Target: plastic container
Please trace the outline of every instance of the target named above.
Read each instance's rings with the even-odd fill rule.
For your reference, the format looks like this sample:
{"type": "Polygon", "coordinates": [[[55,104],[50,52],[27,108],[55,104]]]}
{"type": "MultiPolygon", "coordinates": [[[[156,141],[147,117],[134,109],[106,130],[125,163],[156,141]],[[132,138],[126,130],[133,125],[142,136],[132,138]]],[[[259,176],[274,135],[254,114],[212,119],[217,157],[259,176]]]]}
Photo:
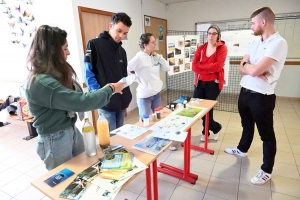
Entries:
{"type": "Polygon", "coordinates": [[[160,106],[158,107],[161,113],[162,116],[163,112],[163,106],[160,106]]]}
{"type": "Polygon", "coordinates": [[[157,121],[157,118],[156,113],[153,113],[152,116],[152,121],[155,122],[157,121]]]}
{"type": "Polygon", "coordinates": [[[150,126],[149,125],[149,115],[145,114],[143,116],[144,127],[150,126]]]}
{"type": "Polygon", "coordinates": [[[160,108],[155,108],[154,110],[156,114],[158,120],[159,119],[161,118],[161,113],[159,109],[160,108]]]}
{"type": "Polygon", "coordinates": [[[84,142],[85,150],[87,156],[91,157],[96,155],[97,153],[96,142],[94,128],[91,123],[90,123],[88,118],[86,118],[82,130],[82,134],[84,142]]]}
{"type": "Polygon", "coordinates": [[[100,147],[103,149],[108,148],[106,147],[110,146],[110,138],[108,122],[104,116],[103,113],[99,113],[99,117],[97,123],[98,136],[99,142],[100,147]]]}

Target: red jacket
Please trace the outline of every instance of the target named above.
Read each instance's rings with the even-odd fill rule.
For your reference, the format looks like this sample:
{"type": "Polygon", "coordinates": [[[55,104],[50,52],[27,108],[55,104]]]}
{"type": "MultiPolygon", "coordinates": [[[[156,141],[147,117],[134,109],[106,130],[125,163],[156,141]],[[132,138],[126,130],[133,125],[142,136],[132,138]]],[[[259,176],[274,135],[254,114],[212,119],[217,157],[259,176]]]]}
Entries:
{"type": "Polygon", "coordinates": [[[199,80],[208,81],[213,81],[217,79],[219,80],[219,89],[221,90],[223,89],[224,81],[224,65],[228,51],[224,41],[219,41],[216,45],[216,51],[209,57],[206,56],[206,51],[208,43],[202,44],[204,45],[199,46],[195,53],[194,58],[192,64],[192,69],[195,73],[195,81],[194,85],[197,86],[199,80]]]}

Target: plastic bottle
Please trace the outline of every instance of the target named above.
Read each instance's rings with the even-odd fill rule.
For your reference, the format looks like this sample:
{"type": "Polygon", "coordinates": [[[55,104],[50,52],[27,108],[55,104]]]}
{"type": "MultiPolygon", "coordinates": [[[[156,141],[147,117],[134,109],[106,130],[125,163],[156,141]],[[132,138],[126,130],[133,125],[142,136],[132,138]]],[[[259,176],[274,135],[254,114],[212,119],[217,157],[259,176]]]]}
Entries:
{"type": "Polygon", "coordinates": [[[144,127],[150,126],[149,125],[149,115],[145,114],[143,115],[144,127]]]}
{"type": "Polygon", "coordinates": [[[104,116],[103,113],[99,113],[99,117],[97,123],[98,136],[99,142],[100,147],[103,149],[108,148],[106,147],[110,146],[110,138],[108,122],[104,116]]]}
{"type": "Polygon", "coordinates": [[[85,121],[84,126],[83,124],[82,132],[84,143],[86,155],[90,157],[95,156],[97,153],[96,143],[95,136],[94,128],[91,123],[90,123],[88,118],[86,118],[85,121]]]}

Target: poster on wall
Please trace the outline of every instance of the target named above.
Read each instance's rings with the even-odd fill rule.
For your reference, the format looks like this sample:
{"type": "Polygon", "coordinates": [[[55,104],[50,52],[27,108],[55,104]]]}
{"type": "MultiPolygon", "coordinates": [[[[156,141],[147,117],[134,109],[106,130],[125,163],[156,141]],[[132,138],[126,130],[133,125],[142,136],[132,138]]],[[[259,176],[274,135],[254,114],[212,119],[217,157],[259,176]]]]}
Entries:
{"type": "Polygon", "coordinates": [[[197,49],[197,47],[199,44],[199,38],[195,35],[186,35],[185,38],[185,55],[185,71],[191,71],[192,67],[192,63],[194,58],[194,55],[197,49]]]}
{"type": "Polygon", "coordinates": [[[252,30],[238,30],[236,31],[226,31],[222,32],[222,34],[221,39],[224,40],[228,49],[228,51],[227,56],[231,57],[232,56],[244,56],[247,51],[249,45],[256,37],[260,37],[258,36],[254,36],[252,30]]]}
{"type": "Polygon", "coordinates": [[[170,71],[167,73],[170,75],[181,73],[184,71],[184,40],[183,36],[167,36],[167,62],[168,60],[170,67],[170,71]]]}
{"type": "Polygon", "coordinates": [[[151,26],[151,18],[149,16],[145,16],[145,26],[151,26]]]}
{"type": "Polygon", "coordinates": [[[158,29],[159,35],[158,33],[159,37],[159,40],[163,40],[164,36],[163,38],[163,26],[162,25],[158,25],[158,29]]]}
{"type": "Polygon", "coordinates": [[[167,58],[169,62],[171,69],[169,72],[169,75],[172,75],[192,70],[192,62],[199,42],[197,36],[198,35],[187,35],[185,36],[167,36],[167,58]]]}

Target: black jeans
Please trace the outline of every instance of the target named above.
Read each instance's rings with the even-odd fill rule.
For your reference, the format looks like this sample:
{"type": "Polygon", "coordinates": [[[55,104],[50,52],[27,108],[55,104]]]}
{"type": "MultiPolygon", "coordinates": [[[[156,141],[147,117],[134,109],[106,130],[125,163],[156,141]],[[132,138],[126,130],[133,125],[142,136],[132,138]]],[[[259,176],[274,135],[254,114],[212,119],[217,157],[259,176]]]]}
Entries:
{"type": "MultiPolygon", "coordinates": [[[[198,81],[198,84],[196,88],[195,86],[193,98],[196,98],[212,100],[216,100],[219,95],[221,91],[220,89],[219,91],[218,83],[217,83],[214,81],[198,81]]],[[[213,119],[213,109],[211,109],[209,113],[209,130],[213,131],[214,134],[218,133],[221,129],[222,128],[220,124],[213,119]]],[[[203,129],[202,133],[204,136],[205,132],[205,116],[202,118],[203,122],[203,129]]]]}
{"type": "Polygon", "coordinates": [[[263,143],[263,163],[261,167],[262,170],[268,173],[272,173],[273,168],[275,159],[276,151],[276,139],[274,131],[273,122],[273,111],[275,107],[276,98],[276,94],[270,95],[265,95],[258,93],[244,92],[242,89],[239,96],[238,105],[239,113],[241,117],[241,121],[243,129],[242,136],[240,140],[239,144],[237,148],[243,152],[248,152],[249,149],[253,140],[255,123],[256,124],[259,134],[263,143]]]}

